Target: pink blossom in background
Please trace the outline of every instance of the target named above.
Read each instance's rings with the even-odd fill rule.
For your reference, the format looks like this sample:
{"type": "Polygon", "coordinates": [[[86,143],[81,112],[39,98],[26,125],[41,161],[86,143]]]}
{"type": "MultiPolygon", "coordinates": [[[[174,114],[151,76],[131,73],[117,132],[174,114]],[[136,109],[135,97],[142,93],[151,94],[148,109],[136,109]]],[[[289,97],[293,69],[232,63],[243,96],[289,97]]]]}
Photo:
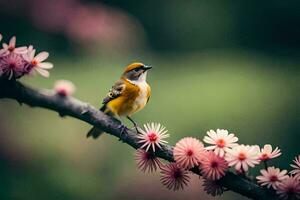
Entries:
{"type": "Polygon", "coordinates": [[[199,165],[200,161],[201,161],[201,157],[204,152],[204,146],[202,142],[195,138],[190,137],[186,137],[177,142],[173,150],[173,155],[175,160],[178,165],[186,169],[189,169],[199,165]]]}
{"type": "Polygon", "coordinates": [[[157,168],[161,168],[162,164],[158,158],[151,152],[148,152],[142,149],[138,149],[135,154],[135,159],[139,169],[144,172],[151,172],[151,173],[157,170],[157,168]]]}
{"type": "Polygon", "coordinates": [[[66,96],[70,96],[74,94],[75,90],[76,89],[74,84],[70,81],[66,80],[57,80],[54,85],[54,89],[56,92],[58,94],[64,97],[66,96]]]}
{"type": "Polygon", "coordinates": [[[224,176],[228,168],[228,165],[224,158],[217,155],[214,152],[210,151],[208,152],[206,152],[201,161],[200,169],[202,174],[204,178],[211,180],[217,180],[224,176]]]}
{"type": "Polygon", "coordinates": [[[36,27],[40,28],[40,29],[48,32],[57,33],[63,33],[69,23],[72,23],[72,18],[73,18],[76,11],[81,5],[79,1],[77,0],[30,0],[32,1],[30,9],[30,17],[36,27]],[[51,13],[51,15],[48,14],[51,13]]]}
{"type": "Polygon", "coordinates": [[[74,41],[84,45],[96,43],[100,45],[108,46],[113,47],[129,47],[133,47],[140,43],[141,36],[141,27],[135,20],[124,13],[118,10],[99,4],[92,5],[83,5],[77,9],[73,19],[72,18],[72,23],[69,23],[65,33],[74,41]]]}
{"type": "Polygon", "coordinates": [[[277,189],[277,187],[281,181],[282,181],[287,178],[288,178],[287,171],[288,170],[282,170],[281,172],[279,168],[272,167],[268,167],[266,171],[265,169],[260,170],[261,174],[261,175],[256,177],[256,178],[261,186],[267,186],[268,188],[272,187],[273,189],[277,189]]]}
{"type": "Polygon", "coordinates": [[[289,165],[293,168],[295,168],[289,173],[292,175],[296,178],[300,180],[300,155],[299,155],[293,160],[293,164],[289,165]]]}
{"type": "Polygon", "coordinates": [[[206,150],[212,150],[218,155],[222,157],[224,157],[225,154],[227,150],[238,145],[236,142],[238,141],[238,138],[232,133],[228,134],[230,133],[226,130],[222,129],[217,129],[216,133],[214,130],[212,130],[208,131],[207,134],[209,136],[205,136],[203,140],[204,142],[211,145],[212,146],[205,147],[206,150]]]}
{"type": "Polygon", "coordinates": [[[132,17],[118,9],[107,6],[100,3],[92,3],[86,4],[82,3],[78,0],[54,0],[50,1],[46,0],[31,0],[33,6],[29,8],[31,12],[30,18],[38,28],[50,32],[59,33],[65,36],[73,42],[86,48],[101,47],[105,46],[105,48],[114,47],[131,48],[143,43],[144,34],[143,29],[139,23],[132,17]]]}
{"type": "Polygon", "coordinates": [[[280,156],[281,154],[280,149],[277,147],[273,150],[271,145],[270,144],[266,144],[261,150],[260,152],[260,156],[259,156],[261,161],[266,161],[280,156]]]}
{"type": "MultiPolygon", "coordinates": [[[[118,38],[121,30],[116,30],[115,24],[116,22],[114,18],[116,17],[114,11],[108,9],[104,7],[98,5],[96,6],[80,6],[76,11],[73,19],[74,23],[69,24],[66,31],[69,36],[70,37],[76,40],[89,41],[96,41],[100,39],[104,41],[108,41],[114,38],[118,38]]],[[[121,29],[123,25],[119,28],[121,29]]]]}
{"type": "Polygon", "coordinates": [[[170,163],[165,165],[164,165],[161,170],[161,180],[162,184],[166,186],[169,189],[171,189],[175,191],[180,189],[184,189],[184,186],[188,186],[186,185],[188,184],[190,179],[189,174],[189,172],[185,170],[180,167],[175,163],[170,163]]]}

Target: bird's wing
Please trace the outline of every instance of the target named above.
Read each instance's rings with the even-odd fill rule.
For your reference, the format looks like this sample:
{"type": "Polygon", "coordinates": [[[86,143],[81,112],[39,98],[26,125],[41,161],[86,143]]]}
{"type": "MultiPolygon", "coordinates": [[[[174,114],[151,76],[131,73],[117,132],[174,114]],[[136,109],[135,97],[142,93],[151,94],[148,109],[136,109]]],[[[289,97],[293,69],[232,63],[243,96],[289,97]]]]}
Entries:
{"type": "Polygon", "coordinates": [[[106,97],[104,98],[102,103],[105,105],[106,104],[112,100],[120,96],[124,90],[126,86],[124,82],[121,80],[120,80],[116,82],[109,91],[106,97]]]}
{"type": "MultiPolygon", "coordinates": [[[[121,80],[120,80],[116,82],[109,91],[106,97],[104,98],[102,104],[104,105],[100,108],[100,112],[101,111],[108,115],[113,116],[114,116],[114,112],[113,114],[109,109],[108,110],[106,104],[112,100],[120,96],[124,90],[125,88],[125,83],[121,80]]],[[[102,130],[96,127],[94,127],[87,133],[87,137],[93,136],[91,137],[96,138],[100,136],[103,132],[102,130]]]]}

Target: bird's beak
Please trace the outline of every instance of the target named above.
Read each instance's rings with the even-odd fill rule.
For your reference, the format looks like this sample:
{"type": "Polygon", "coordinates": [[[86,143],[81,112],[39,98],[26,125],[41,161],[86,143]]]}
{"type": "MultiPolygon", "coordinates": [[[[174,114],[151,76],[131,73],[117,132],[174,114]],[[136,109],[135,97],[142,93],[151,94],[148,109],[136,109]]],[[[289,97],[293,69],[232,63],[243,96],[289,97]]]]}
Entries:
{"type": "Polygon", "coordinates": [[[143,68],[144,71],[150,70],[152,67],[150,66],[146,66],[146,64],[143,68]]]}

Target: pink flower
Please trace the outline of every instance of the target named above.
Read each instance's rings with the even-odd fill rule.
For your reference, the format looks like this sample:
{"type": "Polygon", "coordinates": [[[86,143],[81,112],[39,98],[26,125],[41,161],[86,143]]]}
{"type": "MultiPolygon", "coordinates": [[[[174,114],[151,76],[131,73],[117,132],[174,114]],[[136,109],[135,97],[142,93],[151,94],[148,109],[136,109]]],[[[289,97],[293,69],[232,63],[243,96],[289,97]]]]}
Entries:
{"type": "Polygon", "coordinates": [[[181,189],[183,189],[189,182],[190,178],[188,173],[189,172],[181,168],[175,163],[171,163],[162,167],[161,172],[161,180],[162,184],[166,186],[168,189],[172,189],[175,191],[181,189]]]}
{"type": "Polygon", "coordinates": [[[23,54],[27,53],[27,47],[24,46],[16,48],[16,37],[14,36],[10,39],[9,44],[3,43],[3,49],[0,50],[0,55],[5,56],[11,53],[19,54],[23,54]]]}
{"type": "Polygon", "coordinates": [[[12,53],[5,56],[0,59],[0,76],[3,77],[7,77],[10,81],[10,79],[14,78],[16,79],[21,77],[24,73],[24,69],[25,63],[21,56],[18,54],[12,53]]]}
{"type": "Polygon", "coordinates": [[[31,46],[29,46],[28,51],[27,53],[23,55],[24,60],[31,66],[31,69],[33,69],[40,74],[45,77],[49,77],[49,72],[46,70],[53,68],[53,64],[49,62],[42,62],[47,59],[49,55],[49,53],[44,51],[40,53],[35,56],[35,54],[36,50],[31,46]]]}
{"type": "Polygon", "coordinates": [[[235,169],[239,171],[241,170],[244,172],[248,171],[249,166],[253,168],[255,164],[259,164],[259,149],[255,146],[244,145],[240,145],[233,148],[234,149],[229,149],[226,154],[225,159],[228,163],[229,166],[235,166],[235,169]]]}
{"type": "Polygon", "coordinates": [[[148,152],[142,149],[138,149],[136,152],[135,157],[135,159],[139,169],[144,172],[152,172],[157,170],[157,168],[161,168],[162,164],[158,158],[156,157],[155,156],[152,152],[148,152]]]}
{"type": "Polygon", "coordinates": [[[146,151],[148,151],[151,146],[154,153],[155,151],[155,147],[161,148],[161,145],[167,143],[164,139],[169,137],[169,134],[165,134],[167,133],[167,130],[164,129],[166,128],[159,123],[154,123],[152,122],[151,124],[147,123],[148,124],[144,125],[145,130],[140,129],[139,132],[141,133],[136,137],[140,140],[137,142],[142,144],[141,148],[145,148],[146,146],[146,151]]]}
{"type": "Polygon", "coordinates": [[[236,142],[238,141],[238,139],[233,133],[229,134],[228,135],[228,131],[223,129],[217,129],[216,133],[214,130],[212,130],[208,131],[207,134],[209,136],[205,136],[203,140],[206,144],[207,143],[212,145],[204,148],[207,150],[214,150],[215,153],[220,156],[223,157],[227,151],[229,149],[238,145],[236,142]]]}
{"type": "Polygon", "coordinates": [[[300,184],[299,180],[298,180],[294,177],[289,177],[285,179],[279,184],[278,183],[277,192],[277,193],[281,199],[299,199],[300,197],[300,184]]]}
{"type": "Polygon", "coordinates": [[[259,182],[261,186],[267,186],[269,189],[272,185],[273,189],[277,189],[278,184],[285,179],[288,178],[287,171],[287,170],[280,171],[280,169],[278,168],[272,167],[268,167],[267,170],[263,169],[260,171],[262,175],[261,176],[257,176],[256,179],[258,179],[258,184],[259,182]]]}
{"type": "Polygon", "coordinates": [[[225,190],[225,188],[221,186],[215,181],[204,179],[203,185],[204,189],[207,193],[208,194],[214,196],[222,195],[225,190]]]}
{"type": "Polygon", "coordinates": [[[56,81],[54,85],[54,89],[56,92],[58,94],[62,96],[69,96],[73,95],[73,92],[74,94],[76,88],[75,88],[74,84],[70,81],[66,80],[60,80],[56,81]]]}
{"type": "Polygon", "coordinates": [[[201,160],[201,157],[204,152],[204,146],[202,142],[201,142],[197,139],[190,137],[186,137],[177,142],[176,144],[173,151],[173,155],[176,162],[180,167],[187,169],[194,168],[192,167],[198,166],[201,160]]]}
{"type": "Polygon", "coordinates": [[[294,164],[289,165],[293,168],[295,169],[291,171],[290,174],[292,174],[295,178],[300,180],[300,155],[297,156],[299,157],[295,157],[294,161],[293,159],[294,164]]]}
{"type": "Polygon", "coordinates": [[[272,152],[272,146],[270,144],[266,144],[261,150],[259,157],[259,158],[261,161],[265,161],[269,160],[273,158],[279,157],[281,154],[280,150],[277,146],[272,152]]]}
{"type": "Polygon", "coordinates": [[[228,165],[224,158],[221,157],[217,155],[213,152],[209,151],[210,152],[206,152],[201,161],[201,165],[200,166],[201,172],[204,178],[211,180],[217,180],[224,176],[227,169],[228,169],[228,165]]]}

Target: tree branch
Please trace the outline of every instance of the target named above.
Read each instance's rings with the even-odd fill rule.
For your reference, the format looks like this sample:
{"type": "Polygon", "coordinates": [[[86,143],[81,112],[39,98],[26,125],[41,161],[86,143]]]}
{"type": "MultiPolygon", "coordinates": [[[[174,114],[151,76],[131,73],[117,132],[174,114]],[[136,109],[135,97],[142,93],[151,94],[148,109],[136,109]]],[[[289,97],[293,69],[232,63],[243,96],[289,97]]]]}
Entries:
{"type": "MultiPolygon", "coordinates": [[[[28,87],[17,81],[9,81],[0,79],[0,98],[8,98],[17,100],[20,104],[25,103],[32,107],[41,107],[58,112],[60,116],[70,116],[86,122],[101,129],[107,133],[117,137],[124,142],[136,149],[140,147],[140,146],[136,137],[136,132],[132,130],[128,130],[127,133],[120,134],[119,124],[121,126],[121,122],[107,115],[90,105],[72,97],[62,97],[58,95],[53,91],[49,90],[39,90],[28,87]]],[[[246,179],[231,172],[227,172],[225,176],[218,181],[218,183],[232,191],[252,199],[271,200],[279,199],[274,192],[269,191],[246,179]]],[[[168,161],[173,162],[172,146],[167,145],[163,145],[161,150],[158,150],[155,154],[159,157],[168,161]]],[[[199,169],[192,169],[193,172],[200,175],[199,169]]]]}

